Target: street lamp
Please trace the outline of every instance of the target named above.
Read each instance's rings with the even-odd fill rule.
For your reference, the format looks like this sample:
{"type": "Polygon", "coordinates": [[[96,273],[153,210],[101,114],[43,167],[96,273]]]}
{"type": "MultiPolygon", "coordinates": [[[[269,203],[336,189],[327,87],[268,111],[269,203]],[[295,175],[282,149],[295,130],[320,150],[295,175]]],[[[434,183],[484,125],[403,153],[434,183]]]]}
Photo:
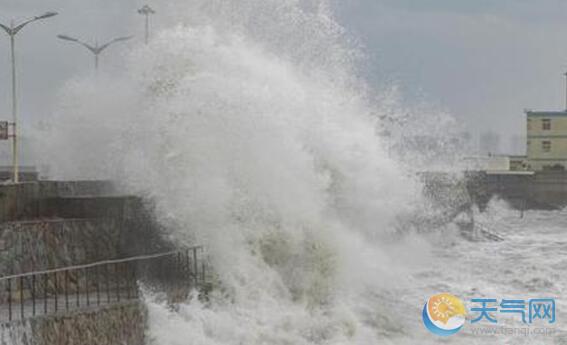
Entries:
{"type": "Polygon", "coordinates": [[[564,73],[564,75],[566,78],[566,102],[565,109],[566,109],[565,111],[567,112],[567,73],[564,73]]]}
{"type": "Polygon", "coordinates": [[[139,8],[138,13],[145,16],[145,44],[147,45],[149,41],[149,30],[150,32],[149,25],[149,16],[155,14],[155,12],[149,5],[145,5],[140,10],[139,8]]]}
{"type": "Polygon", "coordinates": [[[13,132],[13,183],[19,183],[19,169],[18,146],[17,120],[18,115],[17,94],[16,60],[15,57],[15,36],[27,25],[36,21],[56,16],[59,13],[53,12],[47,12],[39,16],[34,17],[25,21],[21,24],[15,25],[13,20],[9,26],[0,23],[0,27],[10,36],[11,50],[12,87],[12,100],[13,132]]]}
{"type": "Polygon", "coordinates": [[[133,36],[122,37],[116,38],[104,44],[99,46],[97,41],[94,46],[88,44],[75,38],[69,36],[63,35],[58,35],[57,37],[62,40],[64,40],[77,43],[87,48],[94,55],[95,59],[95,70],[98,70],[99,62],[99,55],[107,48],[111,45],[115,43],[130,40],[133,36]]]}

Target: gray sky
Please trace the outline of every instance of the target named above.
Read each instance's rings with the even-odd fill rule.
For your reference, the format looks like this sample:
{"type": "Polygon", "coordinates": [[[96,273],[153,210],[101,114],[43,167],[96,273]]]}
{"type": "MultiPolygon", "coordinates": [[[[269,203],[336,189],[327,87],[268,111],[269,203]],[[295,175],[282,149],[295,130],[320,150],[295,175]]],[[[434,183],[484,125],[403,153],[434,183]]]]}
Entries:
{"type": "MultiPolygon", "coordinates": [[[[97,38],[102,42],[110,38],[131,34],[128,10],[136,10],[138,1],[85,0],[0,0],[0,21],[8,24],[13,17],[16,22],[49,11],[59,11],[59,16],[31,24],[18,34],[17,43],[17,56],[18,64],[21,118],[28,123],[37,121],[42,118],[44,112],[50,112],[55,103],[57,91],[65,81],[81,73],[88,73],[92,71],[94,62],[92,56],[86,49],[56,39],[56,34],[68,34],[93,43],[97,38]]],[[[10,114],[10,96],[9,41],[7,36],[0,32],[0,66],[5,67],[0,69],[0,114],[10,114]]],[[[106,69],[111,70],[119,67],[111,57],[103,56],[102,63],[106,69]]],[[[119,48],[110,53],[117,54],[123,53],[123,49],[119,48]]]]}
{"type": "Polygon", "coordinates": [[[356,31],[368,48],[373,64],[369,71],[370,78],[374,80],[392,79],[399,82],[406,93],[409,102],[416,98],[425,98],[463,119],[470,128],[477,132],[492,130],[508,135],[516,133],[523,134],[525,129],[524,108],[545,109],[564,109],[565,89],[562,73],[567,70],[567,2],[559,0],[491,0],[352,0],[344,3],[342,14],[347,26],[356,31]]]}
{"type": "MultiPolygon", "coordinates": [[[[560,0],[335,0],[339,5],[339,19],[366,46],[369,57],[367,69],[368,79],[381,86],[386,81],[396,81],[401,87],[408,103],[423,99],[451,112],[461,119],[475,132],[493,130],[508,135],[524,132],[523,108],[559,109],[564,107],[564,82],[561,75],[567,68],[567,3],[560,0]]],[[[25,18],[49,10],[60,11],[61,15],[43,23],[35,23],[22,32],[18,41],[22,118],[28,123],[40,120],[43,113],[51,111],[59,87],[68,79],[92,69],[91,56],[84,50],[57,40],[54,36],[61,33],[76,35],[87,40],[101,40],[132,33],[142,37],[142,23],[133,13],[144,1],[87,0],[0,0],[0,21],[6,23],[11,18],[25,18]]],[[[10,114],[9,93],[8,39],[0,34],[0,114],[10,114]]],[[[111,71],[121,68],[116,60],[109,57],[102,61],[106,70],[111,71]]],[[[125,51],[119,47],[113,53],[120,54],[125,51]]]]}

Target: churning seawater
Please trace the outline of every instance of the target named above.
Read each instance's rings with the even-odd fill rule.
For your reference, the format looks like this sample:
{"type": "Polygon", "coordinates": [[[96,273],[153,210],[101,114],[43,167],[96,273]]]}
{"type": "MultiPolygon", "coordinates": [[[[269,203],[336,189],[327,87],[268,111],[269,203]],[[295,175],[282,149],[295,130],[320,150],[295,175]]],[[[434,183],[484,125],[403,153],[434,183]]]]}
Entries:
{"type": "MultiPolygon", "coordinates": [[[[55,178],[114,178],[128,191],[154,201],[160,222],[170,231],[166,235],[181,244],[204,244],[215,272],[215,287],[208,302],[189,300],[174,311],[148,298],[150,321],[148,335],[156,345],[198,344],[209,345],[406,344],[440,343],[421,324],[421,309],[429,295],[447,291],[465,299],[472,296],[502,298],[553,295],[559,299],[564,288],[565,243],[561,241],[565,213],[528,212],[524,220],[500,205],[489,226],[504,236],[506,241],[473,243],[460,238],[451,224],[424,234],[400,230],[407,215],[415,213],[425,201],[420,194],[420,184],[409,169],[389,156],[378,133],[380,115],[404,111],[396,102],[379,102],[357,68],[364,58],[342,27],[334,20],[331,3],[323,0],[161,0],[160,16],[173,25],[160,27],[149,46],[135,48],[125,57],[123,73],[82,77],[72,80],[61,92],[61,105],[51,120],[58,126],[39,132],[38,158],[50,164],[55,178]]],[[[467,335],[467,330],[446,342],[459,344],[502,343],[506,338],[484,339],[467,335]]],[[[513,338],[513,343],[534,343],[527,340],[513,338]]],[[[538,343],[554,344],[558,336],[538,343]]]]}
{"type": "Polygon", "coordinates": [[[567,211],[528,211],[522,219],[519,211],[510,209],[502,202],[493,202],[485,213],[475,215],[478,223],[502,237],[503,241],[482,241],[476,242],[463,239],[456,228],[449,226],[429,236],[432,247],[432,258],[426,267],[412,274],[413,287],[402,293],[408,308],[413,308],[406,320],[416,326],[403,336],[410,338],[406,343],[418,343],[477,344],[567,344],[567,328],[563,320],[567,317],[564,293],[567,286],[567,242],[564,237],[567,224],[567,211]],[[417,316],[420,310],[419,302],[440,291],[449,292],[460,297],[468,307],[479,305],[469,302],[474,298],[495,298],[499,303],[504,299],[527,300],[542,298],[552,298],[556,300],[557,321],[553,324],[546,322],[535,322],[530,325],[522,323],[520,314],[493,313],[499,324],[492,324],[484,320],[473,325],[470,321],[478,316],[478,312],[471,312],[463,330],[459,334],[447,339],[432,338],[424,329],[417,316]],[[542,334],[543,328],[547,328],[547,334],[542,334]],[[496,335],[483,333],[496,331],[496,335]]]}

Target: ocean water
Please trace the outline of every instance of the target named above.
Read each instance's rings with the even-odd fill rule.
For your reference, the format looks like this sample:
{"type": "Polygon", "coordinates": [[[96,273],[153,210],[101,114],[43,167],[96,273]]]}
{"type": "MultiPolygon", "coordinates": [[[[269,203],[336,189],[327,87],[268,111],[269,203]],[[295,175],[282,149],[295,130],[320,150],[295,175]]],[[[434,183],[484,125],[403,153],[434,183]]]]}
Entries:
{"type": "MultiPolygon", "coordinates": [[[[259,314],[235,303],[203,305],[196,299],[181,306],[178,311],[173,312],[148,298],[150,321],[149,334],[157,344],[181,344],[187,341],[198,344],[384,344],[567,344],[567,329],[562,321],[567,315],[563,295],[566,287],[565,272],[567,241],[563,240],[566,222],[566,211],[527,211],[522,218],[519,212],[511,209],[503,202],[493,202],[485,214],[476,214],[476,219],[486,228],[502,237],[503,241],[468,241],[461,236],[457,227],[451,224],[427,235],[413,235],[413,242],[420,236],[427,244],[428,250],[420,255],[420,262],[405,262],[405,270],[394,270],[388,290],[381,287],[375,290],[361,292],[359,296],[346,298],[339,296],[329,305],[308,310],[309,318],[304,320],[306,311],[300,303],[295,311],[267,308],[259,314]],[[555,298],[557,322],[537,321],[531,324],[522,324],[520,315],[496,313],[491,314],[499,321],[496,325],[485,321],[475,324],[469,322],[479,315],[470,312],[463,330],[456,335],[446,338],[436,336],[428,332],[421,321],[421,310],[428,297],[442,292],[448,292],[460,297],[468,308],[473,305],[471,298],[522,299],[555,298]]],[[[408,252],[416,248],[412,246],[397,246],[399,257],[416,255],[408,252]]]]}
{"type": "Polygon", "coordinates": [[[564,294],[567,282],[565,278],[566,249],[567,243],[564,239],[564,233],[567,223],[566,210],[550,211],[528,211],[522,219],[519,211],[510,209],[505,203],[493,201],[485,214],[476,214],[476,221],[486,228],[502,237],[504,241],[473,241],[463,240],[456,229],[450,226],[440,232],[431,235],[430,240],[434,246],[431,253],[433,258],[426,267],[412,274],[413,287],[407,290],[404,295],[409,307],[441,291],[449,292],[461,298],[468,307],[479,305],[469,302],[473,298],[518,299],[524,300],[553,297],[556,301],[557,323],[535,322],[530,325],[522,324],[520,314],[511,314],[493,313],[498,322],[497,326],[485,321],[474,324],[469,323],[479,314],[471,311],[463,330],[458,334],[443,341],[433,338],[424,330],[420,320],[416,318],[419,309],[415,306],[408,320],[416,325],[408,335],[408,343],[415,343],[415,339],[422,339],[420,343],[491,344],[565,344],[567,340],[566,328],[562,320],[566,317],[564,294]],[[479,334],[479,328],[496,330],[496,335],[479,334]],[[548,335],[540,334],[542,328],[547,328],[548,335]]]}
{"type": "MultiPolygon", "coordinates": [[[[478,343],[561,344],[565,281],[566,245],[562,240],[565,212],[528,212],[523,219],[500,203],[494,203],[486,214],[476,214],[477,219],[505,238],[502,242],[475,242],[464,239],[451,221],[417,232],[408,220],[430,218],[415,169],[396,159],[380,133],[382,115],[404,114],[407,109],[395,99],[368,86],[359,68],[364,61],[364,51],[334,17],[332,3],[321,0],[175,0],[156,2],[167,26],[158,27],[149,46],[136,46],[125,56],[123,73],[79,76],[62,89],[60,107],[51,120],[59,125],[43,129],[33,137],[43,138],[36,157],[51,164],[54,178],[113,178],[128,192],[141,195],[155,202],[158,218],[168,230],[166,235],[181,244],[203,244],[207,249],[216,287],[207,303],[192,298],[173,311],[148,296],[149,322],[148,336],[153,344],[253,345],[478,343]],[[476,297],[513,298],[552,297],[558,298],[558,331],[553,337],[537,338],[500,336],[491,338],[472,335],[469,329],[443,341],[428,333],[421,323],[421,310],[429,295],[447,291],[465,299],[476,297]]],[[[515,324],[510,316],[501,322],[515,324]]]]}

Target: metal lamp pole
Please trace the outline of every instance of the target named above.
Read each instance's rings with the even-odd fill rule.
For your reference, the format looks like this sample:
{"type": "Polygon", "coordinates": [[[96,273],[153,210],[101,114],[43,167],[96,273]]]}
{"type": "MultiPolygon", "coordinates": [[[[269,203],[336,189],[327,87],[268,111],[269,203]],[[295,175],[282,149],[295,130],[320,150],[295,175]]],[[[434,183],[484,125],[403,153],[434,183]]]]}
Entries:
{"type": "Polygon", "coordinates": [[[94,55],[95,63],[95,71],[98,71],[99,63],[99,55],[107,48],[113,44],[118,42],[130,40],[133,36],[122,37],[116,38],[104,44],[99,46],[97,41],[94,46],[88,44],[78,39],[69,36],[63,35],[58,35],[57,37],[62,40],[64,40],[77,43],[85,47],[94,55]]]}
{"type": "Polygon", "coordinates": [[[564,75],[566,78],[566,101],[565,99],[566,103],[565,106],[566,112],[567,110],[567,73],[564,73],[564,75]]]}
{"type": "Polygon", "coordinates": [[[17,124],[18,116],[17,91],[16,61],[15,54],[15,36],[27,25],[33,22],[58,15],[56,12],[48,12],[42,15],[37,16],[27,20],[20,24],[16,25],[12,21],[9,27],[0,23],[0,27],[10,36],[11,56],[12,87],[12,101],[13,133],[12,137],[13,139],[13,182],[18,184],[19,180],[18,134],[17,132],[18,128],[17,124]]]}
{"type": "Polygon", "coordinates": [[[145,16],[145,44],[147,45],[149,42],[150,29],[149,26],[149,16],[155,14],[155,12],[149,5],[145,5],[140,10],[139,8],[138,13],[145,16]]]}

